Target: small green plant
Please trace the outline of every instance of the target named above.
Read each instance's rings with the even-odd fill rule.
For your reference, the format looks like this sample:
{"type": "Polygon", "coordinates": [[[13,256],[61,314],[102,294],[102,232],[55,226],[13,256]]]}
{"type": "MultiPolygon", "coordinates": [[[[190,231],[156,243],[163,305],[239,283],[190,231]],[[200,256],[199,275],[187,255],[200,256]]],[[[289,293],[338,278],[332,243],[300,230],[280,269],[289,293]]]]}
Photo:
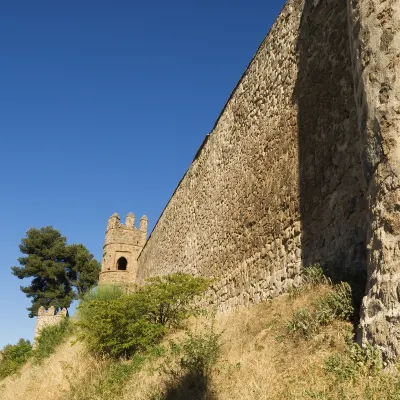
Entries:
{"type": "Polygon", "coordinates": [[[88,374],[86,379],[72,379],[67,375],[67,379],[69,383],[70,389],[62,399],[65,400],[107,400],[117,398],[122,394],[126,383],[132,375],[139,370],[148,356],[143,354],[133,356],[131,360],[96,360],[96,363],[88,368],[88,374]]]}
{"type": "Polygon", "coordinates": [[[336,319],[348,321],[352,316],[354,312],[354,309],[352,304],[351,289],[348,283],[342,282],[335,286],[333,291],[320,299],[314,302],[318,324],[323,326],[327,325],[336,319]]]}
{"type": "Polygon", "coordinates": [[[286,326],[286,331],[290,334],[295,334],[308,339],[319,329],[318,322],[315,316],[309,308],[301,308],[294,313],[292,318],[286,326]]]}
{"type": "Polygon", "coordinates": [[[382,369],[382,358],[379,350],[368,344],[364,348],[355,343],[350,335],[346,339],[346,345],[344,354],[335,353],[329,356],[325,361],[325,370],[334,376],[336,381],[340,382],[349,381],[354,381],[359,376],[376,376],[382,369]]]}
{"type": "Polygon", "coordinates": [[[108,399],[114,396],[121,394],[125,383],[130,377],[134,373],[139,370],[145,358],[136,354],[129,362],[124,362],[120,361],[112,362],[108,364],[106,374],[106,378],[101,380],[96,384],[94,386],[94,392],[102,399],[108,399]]]}
{"type": "Polygon", "coordinates": [[[209,284],[209,280],[184,274],[174,274],[169,276],[150,279],[145,286],[139,288],[132,294],[117,293],[117,296],[103,296],[100,291],[93,297],[83,301],[79,307],[80,320],[78,324],[81,329],[79,338],[85,340],[88,345],[89,350],[96,354],[110,356],[114,358],[124,357],[128,358],[139,351],[146,351],[160,341],[170,327],[181,327],[185,319],[200,312],[200,306],[194,302],[194,298],[205,291],[209,284]]]}
{"type": "Polygon", "coordinates": [[[0,379],[3,379],[8,376],[18,372],[28,359],[31,355],[32,351],[32,346],[29,340],[20,339],[17,344],[13,345],[9,344],[5,346],[1,352],[2,353],[2,357],[0,361],[0,379]]]}
{"type": "Polygon", "coordinates": [[[103,286],[98,286],[92,289],[85,294],[82,301],[90,301],[95,300],[106,301],[119,298],[124,295],[124,292],[120,286],[116,285],[101,285],[103,286]]]}
{"type": "Polygon", "coordinates": [[[304,267],[303,274],[303,278],[305,283],[309,285],[313,286],[321,284],[329,284],[330,286],[331,282],[330,279],[326,276],[320,264],[316,263],[318,264],[312,264],[305,268],[304,267]]]}
{"type": "Polygon", "coordinates": [[[187,371],[198,376],[208,379],[211,375],[212,369],[220,357],[221,351],[221,345],[220,341],[221,333],[215,333],[214,328],[214,324],[211,324],[210,328],[205,333],[194,334],[189,332],[187,338],[182,345],[182,351],[183,355],[180,362],[182,368],[187,371]]]}
{"type": "Polygon", "coordinates": [[[354,312],[351,295],[351,287],[346,283],[342,282],[334,287],[333,291],[327,294],[318,300],[314,301],[311,308],[303,308],[296,311],[291,319],[286,326],[286,329],[289,334],[295,334],[306,339],[308,339],[320,330],[321,327],[329,324],[334,320],[349,320],[354,312]]]}
{"type": "Polygon", "coordinates": [[[68,336],[70,336],[73,330],[73,325],[69,318],[65,317],[58,325],[47,326],[41,329],[39,336],[36,338],[35,347],[33,351],[33,355],[35,362],[40,363],[44,359],[51,355],[54,351],[56,347],[64,342],[68,336]]]}
{"type": "MultiPolygon", "coordinates": [[[[214,320],[205,328],[205,330],[199,333],[188,332],[186,338],[180,343],[170,342],[171,352],[178,360],[178,364],[174,363],[170,359],[166,359],[162,369],[165,373],[169,375],[169,381],[166,386],[165,393],[159,394],[154,398],[166,400],[172,399],[176,400],[191,399],[195,400],[206,399],[214,399],[211,387],[211,381],[213,370],[221,354],[221,343],[220,341],[221,333],[216,333],[214,329],[214,320]]],[[[240,368],[239,362],[235,367],[240,368]]]]}

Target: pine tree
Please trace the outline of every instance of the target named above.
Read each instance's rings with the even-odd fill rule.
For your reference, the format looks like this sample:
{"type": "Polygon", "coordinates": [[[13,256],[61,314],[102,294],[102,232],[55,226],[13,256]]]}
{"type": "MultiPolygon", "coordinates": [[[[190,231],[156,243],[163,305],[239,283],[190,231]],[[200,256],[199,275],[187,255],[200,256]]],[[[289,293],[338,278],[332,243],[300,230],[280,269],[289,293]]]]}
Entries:
{"type": "Polygon", "coordinates": [[[12,273],[20,279],[32,278],[30,286],[21,286],[21,290],[25,293],[28,298],[32,298],[32,306],[28,308],[30,318],[37,315],[38,307],[43,306],[47,308],[53,305],[57,311],[64,307],[68,308],[73,300],[79,297],[97,282],[100,269],[100,265],[83,245],[79,244],[67,245],[65,237],[57,230],[51,226],[38,229],[34,228],[28,230],[19,247],[22,254],[27,255],[18,259],[20,267],[15,266],[11,267],[12,273]]]}

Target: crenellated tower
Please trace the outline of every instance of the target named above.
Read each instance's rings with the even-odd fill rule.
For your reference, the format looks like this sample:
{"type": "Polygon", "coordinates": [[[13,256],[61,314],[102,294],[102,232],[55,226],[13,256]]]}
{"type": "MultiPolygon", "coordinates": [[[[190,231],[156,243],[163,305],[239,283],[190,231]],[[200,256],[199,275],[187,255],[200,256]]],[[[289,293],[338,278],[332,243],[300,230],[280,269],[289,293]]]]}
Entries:
{"type": "Polygon", "coordinates": [[[143,216],[140,220],[139,230],[135,228],[135,217],[133,213],[129,213],[126,217],[125,225],[121,223],[119,215],[115,212],[108,220],[106,235],[103,250],[103,255],[102,268],[99,280],[99,284],[122,283],[131,283],[135,282],[137,270],[137,259],[146,242],[148,221],[147,217],[143,216]]]}

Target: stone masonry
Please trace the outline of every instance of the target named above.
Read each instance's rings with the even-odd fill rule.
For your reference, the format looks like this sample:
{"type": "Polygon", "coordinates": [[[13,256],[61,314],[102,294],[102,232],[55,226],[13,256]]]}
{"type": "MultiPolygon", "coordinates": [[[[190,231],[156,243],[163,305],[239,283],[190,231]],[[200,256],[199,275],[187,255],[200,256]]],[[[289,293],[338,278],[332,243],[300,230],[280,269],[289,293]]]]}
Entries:
{"type": "Polygon", "coordinates": [[[128,279],[141,283],[148,277],[180,271],[217,278],[211,294],[211,301],[222,310],[271,298],[300,283],[300,268],[318,262],[340,270],[350,271],[367,283],[362,306],[359,337],[362,343],[370,342],[381,349],[386,361],[391,362],[400,354],[400,83],[400,0],[288,0],[285,6],[230,96],[211,132],[207,136],[159,219],[147,242],[144,230],[137,233],[130,222],[123,228],[117,215],[111,217],[107,231],[101,282],[128,279]],[[127,259],[128,271],[118,271],[117,260],[121,255],[127,259]]]}
{"type": "Polygon", "coordinates": [[[103,251],[103,258],[102,267],[99,280],[99,284],[109,284],[121,282],[135,282],[137,271],[137,259],[146,241],[148,222],[147,216],[143,216],[140,220],[139,230],[135,228],[135,217],[131,212],[127,215],[125,225],[120,222],[120,217],[116,213],[109,217],[103,251]]]}
{"type": "Polygon", "coordinates": [[[251,302],[257,303],[280,294],[299,283],[301,267],[317,262],[330,264],[366,272],[366,243],[367,205],[365,195],[366,187],[360,155],[362,151],[363,141],[357,125],[358,112],[354,96],[351,48],[346,0],[305,1],[289,0],[231,95],[213,129],[205,141],[163,212],[139,258],[138,282],[150,276],[181,271],[218,278],[211,300],[222,309],[251,302]]]}

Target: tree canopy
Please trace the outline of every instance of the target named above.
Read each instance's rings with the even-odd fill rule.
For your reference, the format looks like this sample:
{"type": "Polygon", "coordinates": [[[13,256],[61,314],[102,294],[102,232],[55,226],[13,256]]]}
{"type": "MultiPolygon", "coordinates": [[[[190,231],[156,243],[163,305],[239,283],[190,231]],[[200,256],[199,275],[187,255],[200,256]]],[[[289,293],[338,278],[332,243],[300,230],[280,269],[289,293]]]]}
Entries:
{"type": "Polygon", "coordinates": [[[67,244],[66,239],[59,231],[51,226],[47,226],[39,229],[33,228],[29,229],[19,245],[21,253],[27,256],[17,258],[21,267],[15,266],[11,267],[12,273],[20,279],[32,278],[30,285],[21,287],[21,291],[25,293],[27,297],[32,299],[32,306],[28,308],[30,318],[36,316],[39,306],[49,307],[54,306],[57,310],[64,307],[68,308],[73,300],[82,296],[88,289],[97,284],[100,268],[100,264],[88,250],[81,244],[67,244]]]}

